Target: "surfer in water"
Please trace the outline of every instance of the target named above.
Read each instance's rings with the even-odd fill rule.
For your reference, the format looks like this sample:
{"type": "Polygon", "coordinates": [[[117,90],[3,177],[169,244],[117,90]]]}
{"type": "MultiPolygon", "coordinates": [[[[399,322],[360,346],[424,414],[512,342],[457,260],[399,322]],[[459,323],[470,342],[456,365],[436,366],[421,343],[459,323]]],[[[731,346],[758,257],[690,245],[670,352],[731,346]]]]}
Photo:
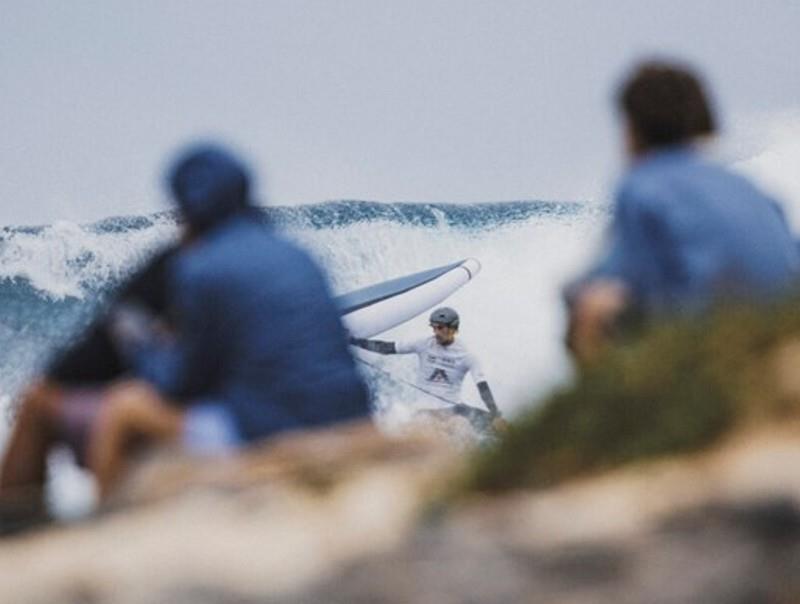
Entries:
{"type": "Polygon", "coordinates": [[[359,338],[350,338],[351,344],[365,350],[382,354],[417,354],[419,361],[417,377],[417,388],[435,398],[451,403],[453,413],[467,417],[472,423],[478,410],[460,402],[462,384],[467,372],[472,375],[482,400],[489,412],[489,423],[496,429],[503,429],[505,424],[488,383],[478,360],[461,341],[456,340],[461,318],[453,308],[441,307],[432,312],[429,319],[430,325],[433,330],[433,336],[411,341],[392,342],[359,338]]]}

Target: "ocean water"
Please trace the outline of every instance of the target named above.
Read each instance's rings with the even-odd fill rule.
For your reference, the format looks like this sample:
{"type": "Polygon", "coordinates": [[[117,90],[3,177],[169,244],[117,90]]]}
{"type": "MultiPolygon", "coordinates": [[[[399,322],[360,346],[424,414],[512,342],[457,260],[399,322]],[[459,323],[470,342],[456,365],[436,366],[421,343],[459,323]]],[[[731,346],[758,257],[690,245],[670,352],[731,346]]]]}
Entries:
{"type": "MultiPolygon", "coordinates": [[[[562,284],[584,262],[606,216],[586,204],[525,201],[462,205],[341,201],[300,206],[267,208],[263,211],[285,234],[307,248],[325,269],[336,294],[467,257],[475,257],[483,264],[481,273],[446,302],[462,314],[461,335],[479,357],[501,407],[509,415],[565,378],[570,370],[561,342],[565,322],[558,292],[562,284]]],[[[41,227],[6,227],[0,234],[0,387],[5,415],[9,417],[14,396],[46,361],[55,348],[72,338],[85,326],[110,289],[159,247],[174,239],[178,229],[170,212],[155,215],[111,218],[85,226],[64,222],[41,227]]],[[[403,383],[414,379],[415,357],[380,357],[363,352],[364,358],[381,367],[391,378],[362,365],[372,387],[376,405],[383,413],[398,412],[422,395],[403,383]]],[[[385,339],[421,337],[430,333],[425,315],[380,336],[385,339]]],[[[478,394],[468,379],[464,389],[464,401],[480,406],[478,394]]]]}

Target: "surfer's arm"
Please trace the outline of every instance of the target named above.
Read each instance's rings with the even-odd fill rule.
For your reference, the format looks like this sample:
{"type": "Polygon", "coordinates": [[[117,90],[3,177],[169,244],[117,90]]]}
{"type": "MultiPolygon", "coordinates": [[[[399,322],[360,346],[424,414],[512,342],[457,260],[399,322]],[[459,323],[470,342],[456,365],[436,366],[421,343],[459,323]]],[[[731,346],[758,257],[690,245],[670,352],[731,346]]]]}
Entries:
{"type": "Polygon", "coordinates": [[[396,346],[394,342],[374,340],[364,339],[366,338],[351,338],[349,340],[350,344],[369,351],[381,354],[396,354],[397,352],[396,346]]]}
{"type": "Polygon", "coordinates": [[[470,354],[467,361],[470,372],[474,380],[482,400],[487,409],[490,413],[492,417],[499,418],[501,415],[479,361],[474,355],[470,354]]]}
{"type": "Polygon", "coordinates": [[[484,380],[477,383],[477,387],[481,397],[482,401],[493,417],[498,417],[501,415],[487,381],[484,380]]]}

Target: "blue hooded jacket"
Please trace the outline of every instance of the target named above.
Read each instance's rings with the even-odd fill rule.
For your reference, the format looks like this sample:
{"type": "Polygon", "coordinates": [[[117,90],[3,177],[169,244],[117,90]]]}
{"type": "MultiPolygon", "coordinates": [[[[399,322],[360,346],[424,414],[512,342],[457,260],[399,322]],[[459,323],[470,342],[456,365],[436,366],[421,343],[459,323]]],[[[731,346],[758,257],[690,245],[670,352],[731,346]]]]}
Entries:
{"type": "Polygon", "coordinates": [[[787,291],[795,282],[800,264],[797,248],[780,207],[744,178],[708,161],[689,148],[679,147],[650,153],[633,167],[622,181],[616,197],[608,253],[581,282],[603,277],[621,280],[630,289],[635,303],[646,313],[679,313],[700,311],[721,300],[752,300],[767,299],[787,291]]]}
{"type": "Polygon", "coordinates": [[[368,415],[368,396],[347,347],[345,333],[324,276],[308,254],[273,232],[247,203],[247,174],[237,161],[220,149],[203,148],[187,153],[172,172],[169,182],[184,217],[198,236],[175,256],[169,269],[171,294],[178,338],[171,345],[152,343],[138,352],[136,360],[137,371],[165,395],[183,403],[212,402],[228,406],[244,439],[253,440],[284,430],[321,425],[368,415]]]}

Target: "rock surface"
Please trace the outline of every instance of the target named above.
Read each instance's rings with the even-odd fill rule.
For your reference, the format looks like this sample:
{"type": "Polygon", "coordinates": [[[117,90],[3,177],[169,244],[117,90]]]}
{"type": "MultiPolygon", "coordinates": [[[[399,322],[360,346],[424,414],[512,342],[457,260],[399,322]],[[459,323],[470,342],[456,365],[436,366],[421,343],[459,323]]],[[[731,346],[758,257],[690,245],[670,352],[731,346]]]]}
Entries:
{"type": "Polygon", "coordinates": [[[789,423],[736,434],[708,452],[641,464],[545,490],[467,497],[444,505],[437,497],[458,475],[464,460],[463,452],[431,437],[386,438],[366,424],[288,437],[230,459],[208,462],[164,455],[142,466],[108,509],[94,520],[3,540],[0,546],[0,578],[4,603],[157,604],[277,603],[536,602],[581,603],[588,602],[721,603],[800,602],[800,425],[789,423]]]}

